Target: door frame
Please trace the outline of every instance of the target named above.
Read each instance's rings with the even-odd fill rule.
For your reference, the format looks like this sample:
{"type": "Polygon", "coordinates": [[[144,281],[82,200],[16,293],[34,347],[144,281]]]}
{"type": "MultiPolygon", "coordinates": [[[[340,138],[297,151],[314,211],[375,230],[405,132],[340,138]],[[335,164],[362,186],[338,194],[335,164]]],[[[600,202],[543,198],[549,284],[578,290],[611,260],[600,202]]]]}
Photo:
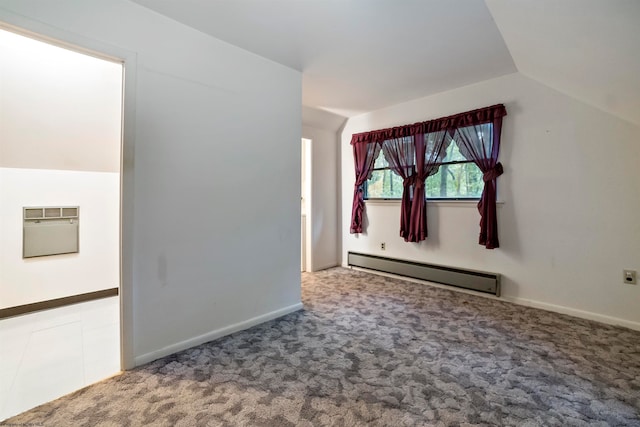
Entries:
{"type": "Polygon", "coordinates": [[[38,21],[0,9],[0,27],[9,31],[80,53],[106,60],[123,63],[123,80],[120,181],[120,243],[119,247],[120,271],[119,295],[120,317],[120,361],[121,371],[135,367],[133,321],[134,317],[133,284],[133,266],[134,184],[134,160],[136,109],[135,105],[136,93],[137,57],[136,53],[54,27],[38,21]]]}
{"type": "Polygon", "coordinates": [[[312,237],[312,209],[313,205],[312,194],[312,155],[313,139],[302,137],[301,142],[303,147],[303,156],[302,160],[304,161],[305,183],[304,195],[305,199],[305,205],[304,244],[304,249],[303,251],[305,271],[309,272],[313,271],[312,258],[312,250],[313,246],[312,237]]]}

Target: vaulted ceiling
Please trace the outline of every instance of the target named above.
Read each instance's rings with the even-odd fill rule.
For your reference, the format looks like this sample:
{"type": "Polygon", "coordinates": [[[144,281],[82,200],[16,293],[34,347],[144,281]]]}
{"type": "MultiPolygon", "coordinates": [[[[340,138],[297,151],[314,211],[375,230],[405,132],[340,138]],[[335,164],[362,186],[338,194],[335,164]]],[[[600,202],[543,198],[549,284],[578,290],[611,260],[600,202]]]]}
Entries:
{"type": "Polygon", "coordinates": [[[350,116],[518,71],[553,88],[640,125],[640,0],[369,0],[132,0],[137,3],[217,38],[303,72],[303,105],[350,116]]]}

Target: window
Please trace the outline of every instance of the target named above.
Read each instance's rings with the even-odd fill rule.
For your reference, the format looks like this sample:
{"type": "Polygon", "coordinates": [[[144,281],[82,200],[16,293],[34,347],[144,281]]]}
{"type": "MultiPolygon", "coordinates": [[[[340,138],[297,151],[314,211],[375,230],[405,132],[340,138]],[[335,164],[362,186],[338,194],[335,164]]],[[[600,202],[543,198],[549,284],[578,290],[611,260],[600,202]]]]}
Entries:
{"type": "MultiPolygon", "coordinates": [[[[436,173],[428,177],[426,181],[426,195],[427,199],[464,200],[476,200],[480,198],[484,187],[483,174],[475,163],[466,159],[460,152],[456,142],[452,141],[447,148],[445,156],[440,163],[436,173]]],[[[403,190],[403,179],[391,170],[382,150],[381,150],[375,162],[373,171],[370,179],[366,181],[364,192],[365,199],[401,199],[403,190]]]]}
{"type": "Polygon", "coordinates": [[[498,161],[502,120],[507,113],[503,104],[487,107],[433,120],[356,134],[352,135],[351,143],[353,150],[355,176],[350,233],[359,234],[365,230],[364,216],[366,209],[365,198],[398,199],[401,183],[403,187],[400,208],[400,236],[408,242],[421,242],[427,238],[427,210],[425,206],[425,198],[452,200],[458,199],[479,200],[478,209],[481,217],[478,243],[489,249],[499,248],[497,225],[496,202],[497,178],[504,173],[503,165],[498,161]],[[400,176],[395,177],[392,171],[400,176]]]}

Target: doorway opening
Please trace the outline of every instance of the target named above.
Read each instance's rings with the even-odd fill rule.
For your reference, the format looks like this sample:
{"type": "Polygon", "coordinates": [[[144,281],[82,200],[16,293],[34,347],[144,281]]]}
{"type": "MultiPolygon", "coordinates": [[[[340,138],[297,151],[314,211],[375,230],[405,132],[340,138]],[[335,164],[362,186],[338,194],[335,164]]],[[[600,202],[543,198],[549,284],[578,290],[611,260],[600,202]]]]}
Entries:
{"type": "Polygon", "coordinates": [[[0,127],[2,131],[0,142],[0,314],[0,359],[2,363],[0,374],[0,420],[4,419],[118,373],[121,367],[120,324],[120,218],[123,111],[123,62],[82,48],[63,47],[36,36],[0,27],[0,127]]]}
{"type": "Polygon", "coordinates": [[[301,271],[312,271],[311,261],[312,257],[311,216],[312,196],[311,187],[311,150],[312,142],[310,139],[302,138],[301,157],[301,271]]]}

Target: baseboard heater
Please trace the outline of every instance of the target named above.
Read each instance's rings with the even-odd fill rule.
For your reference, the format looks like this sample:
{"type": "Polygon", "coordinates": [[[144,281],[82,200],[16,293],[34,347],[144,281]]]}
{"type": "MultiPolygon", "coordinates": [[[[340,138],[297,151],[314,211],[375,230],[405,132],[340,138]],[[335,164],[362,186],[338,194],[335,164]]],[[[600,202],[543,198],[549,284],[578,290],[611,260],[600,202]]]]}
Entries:
{"type": "Polygon", "coordinates": [[[500,296],[500,274],[463,269],[404,260],[352,252],[348,252],[348,265],[350,266],[373,270],[452,286],[491,294],[500,296]]]}

